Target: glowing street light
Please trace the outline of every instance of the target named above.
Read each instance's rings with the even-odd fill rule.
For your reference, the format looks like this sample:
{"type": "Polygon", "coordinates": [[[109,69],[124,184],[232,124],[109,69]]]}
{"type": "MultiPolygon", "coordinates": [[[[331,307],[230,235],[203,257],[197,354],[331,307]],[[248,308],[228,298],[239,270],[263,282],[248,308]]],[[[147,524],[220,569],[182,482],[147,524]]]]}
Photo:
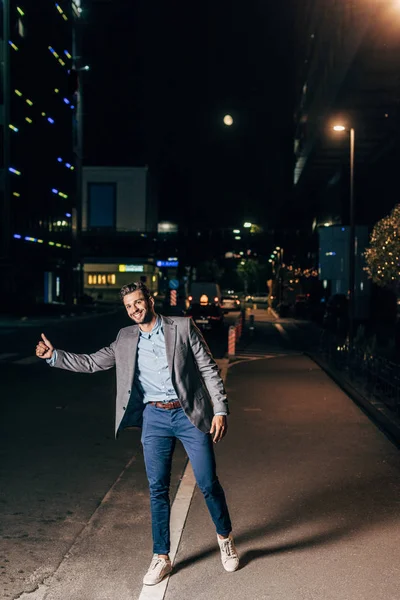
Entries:
{"type": "Polygon", "coordinates": [[[223,121],[226,126],[231,126],[233,123],[233,119],[231,115],[228,114],[224,116],[223,121]]]}
{"type": "Polygon", "coordinates": [[[345,126],[341,125],[335,125],[333,128],[334,131],[344,131],[346,130],[345,126]]]}
{"type": "Polygon", "coordinates": [[[245,222],[243,225],[244,228],[250,228],[252,227],[252,223],[248,222],[245,222]]]}

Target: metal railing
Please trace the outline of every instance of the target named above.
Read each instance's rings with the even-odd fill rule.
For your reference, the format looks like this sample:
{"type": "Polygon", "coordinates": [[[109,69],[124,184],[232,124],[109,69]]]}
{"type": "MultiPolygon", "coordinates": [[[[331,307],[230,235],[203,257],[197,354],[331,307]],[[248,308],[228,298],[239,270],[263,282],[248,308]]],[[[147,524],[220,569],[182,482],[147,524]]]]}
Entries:
{"type": "Polygon", "coordinates": [[[371,399],[381,402],[396,414],[400,416],[400,365],[392,362],[386,358],[372,353],[368,348],[354,346],[349,348],[347,341],[340,336],[324,331],[321,335],[320,346],[319,350],[326,362],[339,371],[341,375],[350,381],[354,388],[358,390],[371,399]]]}

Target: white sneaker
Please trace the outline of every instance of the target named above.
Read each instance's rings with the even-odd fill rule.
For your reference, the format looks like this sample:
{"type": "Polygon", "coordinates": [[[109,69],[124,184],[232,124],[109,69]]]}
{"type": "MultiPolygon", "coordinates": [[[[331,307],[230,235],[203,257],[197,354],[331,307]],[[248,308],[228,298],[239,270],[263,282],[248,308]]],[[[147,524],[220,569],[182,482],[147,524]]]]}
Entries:
{"type": "Polygon", "coordinates": [[[172,567],[170,559],[160,558],[158,554],[154,554],[154,555],[149,568],[146,574],[143,579],[143,583],[146,585],[155,585],[161,582],[164,577],[172,571],[172,567]]]}
{"type": "Polygon", "coordinates": [[[239,558],[237,550],[235,546],[233,538],[231,534],[226,538],[221,540],[217,534],[217,537],[221,553],[221,559],[224,569],[229,572],[233,572],[237,570],[239,566],[239,558]]]}

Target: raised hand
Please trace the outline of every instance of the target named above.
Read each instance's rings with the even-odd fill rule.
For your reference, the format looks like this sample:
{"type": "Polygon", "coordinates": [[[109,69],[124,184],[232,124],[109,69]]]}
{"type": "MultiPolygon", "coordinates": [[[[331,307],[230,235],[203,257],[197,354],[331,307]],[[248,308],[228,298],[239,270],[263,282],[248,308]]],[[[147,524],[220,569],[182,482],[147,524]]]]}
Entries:
{"type": "Polygon", "coordinates": [[[53,354],[54,348],[50,341],[46,338],[46,336],[42,333],[41,335],[42,339],[38,343],[36,347],[36,356],[43,359],[51,359],[53,354]]]}

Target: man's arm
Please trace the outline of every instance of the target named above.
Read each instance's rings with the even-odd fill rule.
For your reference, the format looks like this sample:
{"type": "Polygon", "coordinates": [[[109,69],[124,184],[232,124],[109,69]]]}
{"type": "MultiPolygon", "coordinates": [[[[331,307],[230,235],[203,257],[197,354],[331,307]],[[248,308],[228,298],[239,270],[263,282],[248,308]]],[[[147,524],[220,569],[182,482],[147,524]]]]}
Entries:
{"type": "Polygon", "coordinates": [[[225,415],[229,414],[229,411],[226,392],[224,386],[218,367],[203,336],[191,318],[188,317],[189,339],[193,354],[199,371],[209,394],[214,408],[214,414],[225,415]]]}
{"type": "Polygon", "coordinates": [[[36,348],[36,355],[40,358],[44,358],[52,366],[76,372],[89,373],[110,369],[115,365],[115,348],[118,338],[109,346],[105,347],[94,353],[90,354],[79,354],[67,352],[63,350],[56,350],[48,339],[42,334],[42,341],[39,342],[36,348]]]}

